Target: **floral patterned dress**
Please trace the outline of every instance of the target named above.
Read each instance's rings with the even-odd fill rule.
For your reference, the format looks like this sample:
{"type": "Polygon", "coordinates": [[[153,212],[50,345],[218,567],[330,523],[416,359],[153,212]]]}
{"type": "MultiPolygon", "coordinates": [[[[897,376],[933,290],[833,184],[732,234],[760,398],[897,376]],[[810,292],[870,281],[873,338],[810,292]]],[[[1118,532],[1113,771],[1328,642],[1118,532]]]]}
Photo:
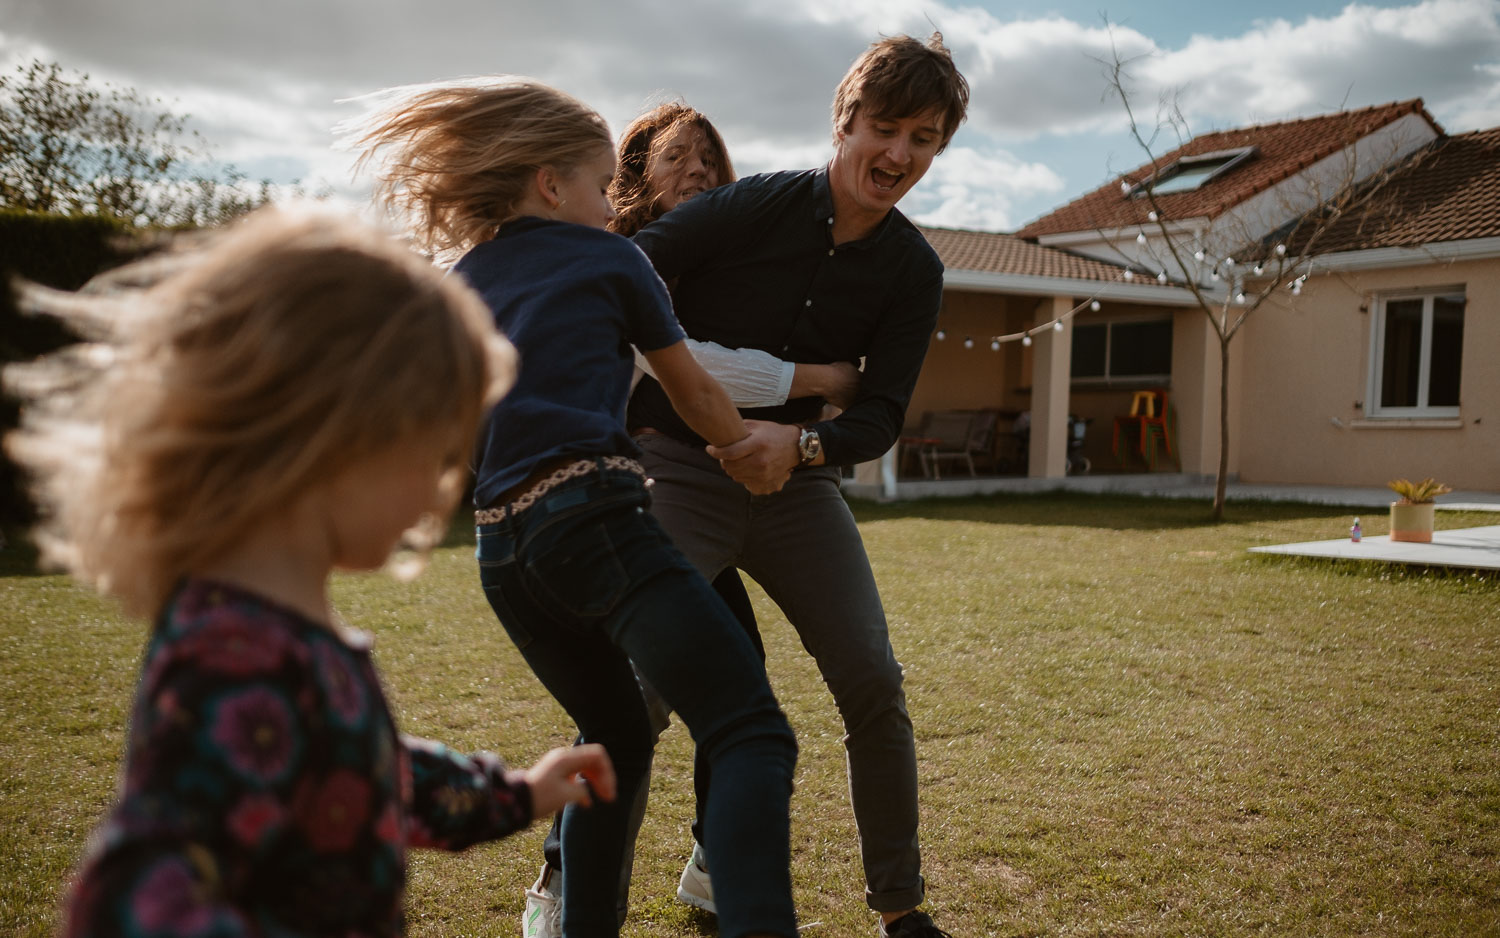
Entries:
{"type": "Polygon", "coordinates": [[[192,579],[179,589],[162,614],[149,646],[135,703],[119,802],[98,830],[66,906],[66,936],[385,936],[402,934],[406,846],[458,849],[513,832],[531,821],[530,792],[522,777],[489,753],[464,756],[435,743],[397,734],[362,633],[338,633],[248,592],[192,579]]]}

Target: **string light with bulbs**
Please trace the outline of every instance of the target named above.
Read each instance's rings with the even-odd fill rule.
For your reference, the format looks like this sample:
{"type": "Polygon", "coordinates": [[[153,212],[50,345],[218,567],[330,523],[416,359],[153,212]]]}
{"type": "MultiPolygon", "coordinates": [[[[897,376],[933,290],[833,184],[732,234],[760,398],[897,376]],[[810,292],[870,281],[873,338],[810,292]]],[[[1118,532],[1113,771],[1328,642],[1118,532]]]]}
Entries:
{"type": "MultiPolygon", "coordinates": [[[[1047,331],[1061,332],[1064,328],[1064,324],[1081,311],[1085,309],[1095,312],[1101,310],[1101,303],[1096,293],[1054,319],[1020,332],[1001,335],[988,336],[990,351],[999,352],[1003,344],[1019,341],[1023,347],[1031,347],[1034,336],[1047,331]]],[[[976,345],[976,338],[971,335],[965,335],[961,343],[965,349],[973,349],[976,345]]],[[[946,329],[938,328],[933,336],[938,341],[946,341],[948,334],[946,329]]],[[[1128,269],[1122,272],[1125,279],[1131,279],[1131,273],[1128,269]]]]}
{"type": "MultiPolygon", "coordinates": [[[[1019,341],[1023,347],[1031,347],[1034,336],[1049,330],[1060,332],[1068,320],[1084,309],[1096,312],[1102,307],[1097,293],[1054,319],[1020,332],[988,337],[991,351],[999,352],[1003,344],[1019,341]]],[[[1220,282],[1228,275],[1237,288],[1232,301],[1238,305],[1245,305],[1247,296],[1243,289],[1244,267],[1237,269],[1237,261],[1231,256],[1225,256],[1216,260],[1200,246],[1192,255],[1197,262],[1211,261],[1210,280],[1220,282]]],[[[1312,270],[1309,265],[1308,270],[1286,284],[1292,296],[1299,296],[1312,270]]],[[[1257,261],[1251,269],[1250,275],[1256,277],[1265,276],[1265,264],[1257,261]]],[[[1136,272],[1127,267],[1121,270],[1120,277],[1124,282],[1134,282],[1136,272]]],[[[1283,242],[1274,246],[1274,254],[1277,259],[1286,257],[1287,249],[1283,242]]],[[[1169,276],[1164,268],[1155,275],[1156,282],[1164,285],[1169,282],[1169,276]]],[[[973,336],[965,335],[962,345],[966,349],[973,349],[977,343],[973,336]]],[[[946,341],[948,331],[939,327],[934,334],[936,341],[946,341]]],[[[1144,245],[1148,241],[1143,231],[1136,236],[1136,243],[1144,245]]],[[[1122,182],[1121,189],[1127,195],[1134,190],[1130,183],[1122,182]]],[[[1157,222],[1160,216],[1154,210],[1148,213],[1148,220],[1157,222]]]]}
{"type": "MultiPolygon", "coordinates": [[[[1209,280],[1214,283],[1229,280],[1236,288],[1243,287],[1242,280],[1245,276],[1243,267],[1236,271],[1236,260],[1230,255],[1215,259],[1204,248],[1200,247],[1193,252],[1193,259],[1201,264],[1209,262],[1209,280]]],[[[1302,287],[1311,273],[1311,265],[1306,271],[1285,285],[1293,296],[1300,295],[1302,287]]],[[[1266,263],[1256,262],[1250,272],[1250,276],[1261,277],[1266,274],[1266,263]]],[[[1278,261],[1287,255],[1286,243],[1277,243],[1273,250],[1278,261]]],[[[1120,186],[1122,193],[1128,196],[1135,191],[1136,185],[1122,179],[1120,186]]],[[[1233,298],[1236,304],[1242,305],[1247,301],[1244,291],[1237,288],[1233,298]]],[[[1152,223],[1160,222],[1161,215],[1154,209],[1147,212],[1147,220],[1152,223]]],[[[1141,230],[1134,239],[1138,245],[1144,246],[1148,244],[1147,234],[1141,230]]],[[[1169,280],[1165,270],[1161,270],[1156,277],[1158,282],[1164,284],[1169,280]]],[[[1128,282],[1134,278],[1132,272],[1127,268],[1121,276],[1128,282]]]]}

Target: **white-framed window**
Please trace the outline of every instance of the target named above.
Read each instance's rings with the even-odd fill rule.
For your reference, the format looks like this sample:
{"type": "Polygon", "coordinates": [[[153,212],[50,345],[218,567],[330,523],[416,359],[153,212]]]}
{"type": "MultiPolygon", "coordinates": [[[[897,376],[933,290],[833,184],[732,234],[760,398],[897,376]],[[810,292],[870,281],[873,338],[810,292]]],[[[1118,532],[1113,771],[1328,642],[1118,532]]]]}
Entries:
{"type": "Polygon", "coordinates": [[[1138,384],[1166,384],[1171,375],[1173,320],[1169,317],[1117,319],[1099,322],[1075,322],[1071,348],[1071,378],[1075,383],[1099,385],[1138,384]]]}
{"type": "Polygon", "coordinates": [[[1375,298],[1367,415],[1373,417],[1459,417],[1465,298],[1463,286],[1386,294],[1375,298]]]}

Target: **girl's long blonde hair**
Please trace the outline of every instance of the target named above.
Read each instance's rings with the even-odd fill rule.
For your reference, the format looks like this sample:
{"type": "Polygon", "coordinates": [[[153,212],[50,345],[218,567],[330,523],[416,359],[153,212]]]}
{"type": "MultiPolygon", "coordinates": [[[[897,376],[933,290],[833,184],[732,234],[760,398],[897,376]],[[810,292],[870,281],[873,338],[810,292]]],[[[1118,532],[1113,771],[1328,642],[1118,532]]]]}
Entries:
{"type": "Polygon", "coordinates": [[[528,78],[498,77],[486,79],[390,89],[369,97],[386,103],[368,116],[339,128],[346,145],[360,152],[355,172],[371,165],[376,168],[375,196],[424,251],[449,259],[494,236],[500,225],[514,217],[525,186],[538,168],[550,167],[567,172],[612,146],[605,120],[578,99],[528,78]]]}
{"type": "Polygon", "coordinates": [[[44,519],[37,538],[45,557],[122,601],[133,614],[154,615],[180,577],[217,558],[266,518],[292,504],[323,479],[395,444],[441,446],[451,459],[448,507],[455,501],[481,418],[513,380],[515,351],[495,330],[483,301],[387,235],[323,212],[267,210],[98,280],[85,296],[28,288],[23,303],[64,317],[91,340],[33,364],[7,368],[7,384],[23,398],[23,426],[5,442],[32,478],[44,519]]]}

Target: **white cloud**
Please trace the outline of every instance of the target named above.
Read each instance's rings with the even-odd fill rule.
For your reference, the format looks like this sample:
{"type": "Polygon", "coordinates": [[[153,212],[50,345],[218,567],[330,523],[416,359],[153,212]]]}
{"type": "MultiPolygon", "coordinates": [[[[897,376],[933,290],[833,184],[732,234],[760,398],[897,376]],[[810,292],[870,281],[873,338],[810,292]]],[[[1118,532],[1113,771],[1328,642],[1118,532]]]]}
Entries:
{"type": "Polygon", "coordinates": [[[1183,89],[1181,103],[1189,114],[1224,127],[1422,96],[1433,111],[1444,111],[1471,98],[1488,83],[1477,73],[1500,62],[1500,5],[1491,0],[1427,0],[1411,6],[1385,9],[1352,3],[1332,18],[1311,17],[1295,25],[1284,20],[1265,22],[1241,36],[1226,38],[1195,37],[1185,47],[1144,62],[1138,72],[1144,81],[1158,89],[1183,89]]]}
{"type": "Polygon", "coordinates": [[[1452,102],[1447,110],[1447,127],[1451,132],[1500,126],[1500,64],[1475,66],[1475,71],[1482,77],[1473,93],[1459,96],[1452,102]]]}
{"type": "Polygon", "coordinates": [[[1057,172],[1090,177],[1106,168],[1098,134],[1119,132],[1123,119],[1119,103],[1108,96],[1103,63],[1117,54],[1132,60],[1135,100],[1149,126],[1161,91],[1179,87],[1196,131],[1420,96],[1452,131],[1500,123],[1500,4],[1497,0],[1422,0],[1390,9],[1352,3],[1333,16],[1261,21],[1237,34],[1198,36],[1172,49],[1136,29],[1046,15],[1004,19],[965,0],[700,0],[550,0],[545,4],[473,0],[260,0],[255,4],[207,3],[197,0],[9,0],[0,63],[38,55],[177,101],[220,155],[248,169],[345,187],[348,157],[329,151],[331,125],[352,111],[334,101],[386,86],[497,72],[530,74],[568,90],[598,108],[617,129],[655,100],[682,97],[719,123],[742,172],[816,165],[829,153],[829,103],[838,78],[864,47],[881,34],[942,31],[973,88],[970,122],[914,198],[913,214],[940,223],[1006,227],[1055,203],[1057,172]],[[1044,178],[1026,149],[1038,143],[1072,163],[1044,178]]]}
{"type": "Polygon", "coordinates": [[[1019,220],[1014,205],[1015,197],[1059,193],[1065,184],[1059,175],[1043,164],[1027,163],[1004,151],[981,151],[966,147],[951,147],[934,160],[928,173],[903,203],[903,211],[914,220],[927,225],[1005,231],[1014,230],[1019,220]]]}

